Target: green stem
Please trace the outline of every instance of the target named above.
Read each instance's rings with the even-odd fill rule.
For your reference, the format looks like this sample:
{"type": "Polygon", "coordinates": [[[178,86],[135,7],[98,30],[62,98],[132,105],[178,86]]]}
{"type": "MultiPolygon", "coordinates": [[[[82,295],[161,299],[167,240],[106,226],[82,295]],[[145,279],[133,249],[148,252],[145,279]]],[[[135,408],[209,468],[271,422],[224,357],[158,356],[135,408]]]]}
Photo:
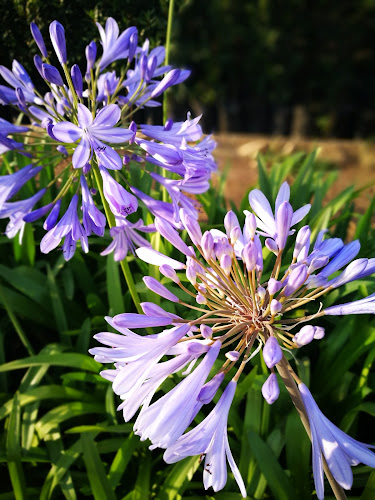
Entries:
{"type": "MultiPolygon", "coordinates": [[[[307,413],[295,381],[291,373],[292,370],[284,355],[282,359],[276,366],[295,407],[301,419],[303,425],[311,441],[311,432],[307,413]]],[[[324,455],[323,458],[323,465],[324,471],[329,482],[335,497],[338,500],[346,500],[347,498],[343,489],[336,481],[333,477],[331,472],[327,464],[324,455]]]]}
{"type": "MultiPolygon", "coordinates": [[[[129,265],[126,258],[120,262],[121,267],[133,301],[139,314],[144,314],[140,305],[140,300],[138,294],[136,290],[135,285],[129,265]]],[[[110,210],[109,206],[104,196],[103,188],[100,176],[98,167],[95,165],[93,165],[93,171],[105,212],[110,229],[116,225],[114,216],[110,210]]]]}
{"type": "Polygon", "coordinates": [[[12,324],[20,339],[22,343],[26,349],[29,355],[31,356],[35,354],[32,347],[16,317],[11,308],[7,300],[6,295],[3,291],[2,287],[0,285],[0,298],[12,324]]]}
{"type": "MultiPolygon", "coordinates": [[[[171,33],[173,21],[174,1],[175,0],[169,0],[169,5],[168,18],[166,38],[166,47],[165,65],[169,64],[170,43],[171,37],[171,33]]],[[[167,94],[168,93],[164,92],[163,97],[163,119],[164,123],[165,123],[168,117],[167,98],[167,94]]]]}

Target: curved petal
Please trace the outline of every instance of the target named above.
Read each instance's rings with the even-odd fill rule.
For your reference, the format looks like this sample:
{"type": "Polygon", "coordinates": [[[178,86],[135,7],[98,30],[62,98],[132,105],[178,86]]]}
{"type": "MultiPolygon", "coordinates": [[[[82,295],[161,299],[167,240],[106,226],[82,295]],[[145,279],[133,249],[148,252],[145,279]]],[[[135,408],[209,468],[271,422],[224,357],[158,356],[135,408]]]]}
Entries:
{"type": "Polygon", "coordinates": [[[91,128],[90,132],[92,136],[100,140],[110,143],[123,143],[128,141],[134,136],[134,132],[130,130],[117,127],[113,127],[109,128],[91,128]]]}
{"type": "Polygon", "coordinates": [[[92,124],[92,128],[113,127],[120,120],[121,112],[120,107],[115,104],[110,104],[101,109],[96,116],[92,124]]]}
{"type": "Polygon", "coordinates": [[[293,214],[291,225],[291,227],[301,221],[309,212],[311,208],[311,206],[312,205],[308,204],[295,211],[293,214]]]}
{"type": "Polygon", "coordinates": [[[121,158],[115,150],[109,146],[106,145],[100,141],[97,141],[97,145],[95,151],[99,165],[111,170],[120,170],[122,167],[122,162],[121,158]]]}
{"type": "Polygon", "coordinates": [[[42,253],[46,254],[57,247],[60,244],[61,238],[55,238],[53,229],[48,232],[45,235],[42,239],[40,245],[40,249],[42,253]]]}
{"type": "Polygon", "coordinates": [[[281,186],[278,193],[275,204],[275,214],[276,214],[280,205],[285,201],[289,202],[290,196],[290,190],[289,186],[287,182],[284,182],[281,186]]]}
{"type": "Polygon", "coordinates": [[[89,140],[84,136],[82,136],[82,138],[75,150],[72,159],[73,164],[74,168],[82,168],[87,162],[90,156],[90,153],[91,149],[89,140]]]}
{"type": "Polygon", "coordinates": [[[55,125],[52,130],[54,135],[59,141],[67,143],[71,143],[75,142],[81,138],[83,134],[83,130],[76,125],[70,122],[62,122],[55,125]]]}
{"type": "Polygon", "coordinates": [[[86,128],[90,126],[93,122],[93,119],[92,114],[88,108],[84,105],[80,103],[78,105],[78,112],[77,117],[78,115],[78,121],[81,128],[86,128]]]}
{"type": "Polygon", "coordinates": [[[271,233],[275,233],[275,223],[273,213],[270,204],[264,194],[258,189],[253,189],[249,194],[249,201],[250,205],[257,216],[271,229],[271,233]]]}

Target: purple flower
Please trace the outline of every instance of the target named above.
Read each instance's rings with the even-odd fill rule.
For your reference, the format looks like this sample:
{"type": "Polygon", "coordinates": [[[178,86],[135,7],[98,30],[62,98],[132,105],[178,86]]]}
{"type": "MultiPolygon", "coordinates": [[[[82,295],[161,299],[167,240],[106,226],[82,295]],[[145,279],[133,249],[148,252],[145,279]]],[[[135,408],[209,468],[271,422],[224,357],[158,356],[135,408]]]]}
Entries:
{"type": "Polygon", "coordinates": [[[343,488],[348,490],[351,489],[353,478],[351,467],[356,465],[362,463],[374,468],[375,466],[375,454],[368,450],[370,446],[355,440],[342,431],[326,418],[320,410],[307,387],[302,383],[298,386],[308,417],[311,430],[313,461],[313,469],[315,486],[317,497],[321,500],[324,498],[323,455],[336,482],[343,488]]]}
{"type": "Polygon", "coordinates": [[[57,68],[53,66],[43,62],[42,67],[42,72],[44,79],[51,83],[61,87],[65,86],[64,85],[64,83],[60,74],[60,73],[57,68]]]}
{"type": "Polygon", "coordinates": [[[185,324],[165,331],[157,336],[140,336],[134,333],[121,339],[119,335],[117,337],[122,341],[120,347],[99,347],[91,349],[90,353],[96,356],[100,359],[106,362],[117,362],[121,363],[121,369],[113,381],[113,389],[116,394],[122,395],[129,392],[134,394],[147,378],[149,374],[159,361],[179,339],[185,336],[190,329],[190,325],[185,324]]]}
{"type": "Polygon", "coordinates": [[[53,133],[57,140],[66,143],[73,143],[79,141],[73,155],[73,166],[76,168],[81,168],[90,160],[94,150],[99,164],[109,169],[122,169],[122,162],[120,157],[115,150],[103,143],[102,141],[118,144],[126,142],[133,136],[133,132],[122,128],[114,127],[120,119],[121,113],[120,109],[117,105],[113,104],[108,105],[98,112],[94,120],[91,113],[87,107],[82,104],[78,104],[78,118],[79,126],[69,122],[61,122],[56,124],[53,128],[53,133]]]}
{"type": "Polygon", "coordinates": [[[48,53],[42,36],[40,31],[37,25],[33,22],[31,22],[30,25],[30,29],[33,37],[43,57],[47,58],[48,57],[48,53]]]}
{"type": "Polygon", "coordinates": [[[259,234],[275,239],[280,251],[284,247],[286,238],[288,234],[292,234],[289,229],[302,220],[307,214],[312,206],[309,203],[295,212],[294,213],[289,203],[290,191],[288,184],[285,181],[281,186],[275,202],[275,217],[273,213],[269,202],[262,192],[257,189],[252,190],[249,195],[249,201],[251,206],[257,217],[257,227],[261,230],[259,234]]]}
{"type": "MultiPolygon", "coordinates": [[[[4,175],[0,177],[0,212],[4,206],[5,202],[14,196],[25,183],[41,171],[41,167],[37,167],[33,168],[31,163],[16,172],[12,174],[4,175]]],[[[0,126],[1,128],[1,121],[0,126]]]]}
{"type": "Polygon", "coordinates": [[[62,66],[66,64],[67,60],[66,44],[65,35],[65,31],[62,25],[57,21],[53,21],[50,25],[49,29],[51,41],[59,61],[62,66]]]}
{"type": "Polygon", "coordinates": [[[221,342],[215,342],[196,369],[175,387],[162,397],[149,406],[143,407],[138,417],[134,426],[135,433],[141,436],[141,440],[150,439],[154,447],[159,447],[166,448],[173,444],[183,433],[194,417],[198,395],[218,355],[221,346],[221,342]]]}
{"type": "Polygon", "coordinates": [[[150,243],[138,233],[138,231],[147,232],[147,233],[155,231],[155,227],[153,224],[146,226],[143,225],[143,220],[139,219],[136,223],[132,223],[125,219],[116,219],[116,227],[112,227],[110,230],[110,234],[113,239],[112,243],[100,254],[103,256],[110,254],[108,253],[114,252],[114,260],[119,261],[123,260],[129,252],[135,254],[135,250],[136,246],[143,247],[151,247],[150,243]]]}
{"type": "Polygon", "coordinates": [[[18,232],[19,234],[19,242],[21,245],[25,224],[24,217],[31,212],[35,204],[42,198],[46,191],[44,188],[30,198],[15,202],[4,202],[0,211],[0,219],[9,217],[9,221],[6,228],[5,233],[8,238],[14,238],[18,232]]]}
{"type": "MultiPolygon", "coordinates": [[[[0,66],[0,74],[7,83],[15,89],[20,88],[22,89],[26,102],[30,103],[43,104],[43,101],[34,94],[34,86],[28,74],[21,64],[14,60],[12,67],[12,71],[1,65],[0,66]]],[[[0,97],[3,101],[5,100],[4,104],[12,103],[13,104],[17,103],[16,91],[4,86],[0,86],[0,89],[3,95],[3,98],[0,97]]]]}
{"type": "Polygon", "coordinates": [[[275,373],[271,373],[265,382],[262,387],[262,394],[267,403],[271,405],[272,404],[278,399],[280,392],[277,380],[277,377],[275,373]]]}
{"type": "Polygon", "coordinates": [[[83,252],[88,253],[88,244],[86,232],[79,221],[77,213],[78,197],[76,193],[72,199],[66,212],[57,224],[50,230],[46,234],[41,241],[40,248],[42,253],[48,253],[59,245],[62,238],[65,238],[62,248],[65,260],[70,260],[74,255],[76,248],[76,244],[80,239],[83,252]]]}
{"type": "Polygon", "coordinates": [[[106,218],[95,205],[85,178],[84,176],[80,176],[80,180],[82,195],[82,201],[83,223],[87,236],[91,235],[92,232],[99,236],[103,236],[106,223],[106,218]]]}
{"type": "Polygon", "coordinates": [[[263,357],[266,364],[268,368],[272,368],[274,366],[279,363],[282,358],[282,352],[276,338],[271,335],[266,342],[263,349],[263,357]]]}
{"type": "Polygon", "coordinates": [[[336,316],[354,314],[375,314],[375,293],[367,297],[359,300],[343,304],[341,304],[329,307],[324,310],[324,314],[336,316]]]}
{"type": "Polygon", "coordinates": [[[115,217],[126,218],[130,214],[136,211],[138,207],[138,202],[135,196],[127,191],[116,181],[113,178],[104,167],[99,167],[103,180],[103,192],[111,210],[115,217]]]}
{"type": "Polygon", "coordinates": [[[131,27],[127,29],[119,35],[119,28],[117,22],[111,17],[106,20],[105,31],[99,23],[96,23],[100,34],[103,51],[102,56],[98,64],[102,70],[111,63],[119,59],[124,59],[128,57],[129,49],[129,42],[131,35],[137,32],[137,27],[131,27]]]}
{"type": "Polygon", "coordinates": [[[228,461],[243,497],[247,497],[245,486],[237,466],[234,461],[229,445],[227,433],[227,424],[229,411],[235,392],[237,383],[232,380],[227,386],[216,406],[203,421],[192,430],[178,438],[176,442],[167,448],[164,454],[164,460],[168,463],[174,463],[189,456],[199,455],[204,456],[204,464],[203,481],[205,489],[212,487],[215,492],[224,488],[227,480],[227,474],[226,459],[228,461]]]}

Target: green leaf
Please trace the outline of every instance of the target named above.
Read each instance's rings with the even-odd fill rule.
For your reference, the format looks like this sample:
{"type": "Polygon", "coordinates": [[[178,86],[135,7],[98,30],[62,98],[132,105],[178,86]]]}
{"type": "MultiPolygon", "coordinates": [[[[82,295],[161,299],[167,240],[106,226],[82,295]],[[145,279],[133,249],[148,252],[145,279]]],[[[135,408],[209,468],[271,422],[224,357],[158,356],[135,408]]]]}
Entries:
{"type": "Polygon", "coordinates": [[[311,493],[309,486],[310,474],[309,466],[310,460],[311,446],[310,441],[298,415],[294,408],[287,418],[285,433],[286,447],[286,454],[287,466],[291,473],[291,478],[297,493],[297,498],[308,498],[311,493]]]}
{"type": "Polygon", "coordinates": [[[91,433],[84,433],[81,437],[83,456],[90,484],[93,497],[97,500],[116,500],[116,497],[106,474],[103,463],[98,451],[97,446],[91,433]]]}
{"type": "Polygon", "coordinates": [[[373,500],[375,497],[375,471],[373,471],[370,476],[368,480],[365,488],[360,498],[360,500],[373,500]]]}
{"type": "Polygon", "coordinates": [[[135,486],[133,492],[132,500],[149,500],[150,496],[150,488],[151,466],[151,455],[147,452],[141,455],[139,461],[139,467],[136,481],[135,486]]]}
{"type": "Polygon", "coordinates": [[[200,464],[198,456],[192,456],[182,460],[172,467],[158,494],[158,499],[163,500],[181,500],[182,495],[200,464]]]}
{"type": "Polygon", "coordinates": [[[107,290],[109,306],[109,315],[113,316],[124,312],[125,310],[121,285],[119,267],[119,263],[114,260],[113,255],[109,255],[106,260],[106,268],[107,290]]]}
{"type": "Polygon", "coordinates": [[[13,489],[16,500],[23,500],[26,496],[26,487],[23,469],[21,459],[21,447],[20,443],[21,439],[20,424],[21,412],[21,408],[19,403],[18,394],[16,393],[13,399],[13,403],[8,425],[6,439],[7,461],[9,473],[13,489]]]}
{"type": "Polygon", "coordinates": [[[101,414],[105,411],[101,402],[96,403],[80,402],[71,402],[66,404],[58,406],[54,408],[45,414],[43,416],[36,424],[36,429],[41,440],[52,430],[63,422],[72,418],[89,414],[101,414]]]}
{"type": "Polygon", "coordinates": [[[270,181],[267,174],[266,168],[263,161],[263,157],[259,154],[258,153],[257,159],[259,183],[259,189],[261,190],[268,200],[272,200],[272,189],[270,181]]]}
{"type": "Polygon", "coordinates": [[[60,354],[41,354],[22,359],[9,362],[0,366],[0,372],[3,372],[27,368],[34,366],[44,365],[70,367],[85,370],[96,373],[100,370],[101,365],[90,356],[78,353],[62,353],[60,354]]]}
{"type": "Polygon", "coordinates": [[[256,432],[249,430],[247,433],[248,445],[253,453],[260,469],[264,475],[275,499],[276,500],[289,500],[297,497],[290,481],[270,448],[256,432]]]}
{"type": "Polygon", "coordinates": [[[122,478],[135,450],[143,445],[138,436],[136,436],[132,433],[127,439],[123,441],[114,458],[109,470],[108,479],[113,489],[115,489],[119,484],[122,478]]]}
{"type": "Polygon", "coordinates": [[[47,270],[47,281],[51,299],[52,305],[52,309],[54,314],[56,327],[59,332],[63,342],[71,346],[71,339],[66,334],[68,327],[68,323],[67,319],[61,299],[59,289],[56,284],[55,277],[50,267],[48,265],[47,270]]]}
{"type": "Polygon", "coordinates": [[[78,459],[82,452],[82,443],[80,438],[73,446],[64,452],[56,462],[52,465],[43,485],[40,495],[40,500],[46,500],[50,499],[54,490],[59,483],[61,479],[66,473],[69,469],[72,464],[78,459]]]}

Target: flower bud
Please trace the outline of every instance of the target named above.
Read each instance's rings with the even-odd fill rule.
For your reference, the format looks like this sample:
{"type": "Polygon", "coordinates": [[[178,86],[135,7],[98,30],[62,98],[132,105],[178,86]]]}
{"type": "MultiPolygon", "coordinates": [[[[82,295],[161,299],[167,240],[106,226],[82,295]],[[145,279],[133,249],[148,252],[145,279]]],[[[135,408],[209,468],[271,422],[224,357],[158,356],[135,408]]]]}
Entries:
{"type": "Polygon", "coordinates": [[[159,217],[155,217],[155,226],[158,232],[165,238],[175,247],[187,256],[192,255],[192,252],[188,247],[183,241],[178,233],[166,220],[159,217]]]}
{"type": "Polygon", "coordinates": [[[47,231],[51,230],[56,225],[59,215],[60,208],[61,204],[61,199],[59,199],[56,203],[55,205],[48,216],[43,225],[43,228],[47,231]]]}
{"type": "Polygon", "coordinates": [[[253,239],[254,237],[257,225],[256,219],[254,214],[250,212],[246,213],[245,225],[245,229],[246,235],[249,239],[253,239]]]}
{"type": "Polygon", "coordinates": [[[232,244],[235,244],[238,239],[241,238],[242,234],[241,230],[239,226],[236,226],[232,228],[230,232],[230,240],[232,244]]]}
{"type": "Polygon", "coordinates": [[[229,360],[235,362],[239,359],[240,353],[237,351],[230,351],[225,354],[225,355],[229,360]]]}
{"type": "Polygon", "coordinates": [[[86,46],[85,54],[86,52],[87,66],[86,73],[90,73],[90,72],[94,65],[96,59],[97,51],[97,47],[95,42],[93,41],[92,40],[88,46],[86,46]]]}
{"type": "Polygon", "coordinates": [[[156,56],[152,56],[148,59],[147,63],[147,67],[145,76],[145,80],[147,83],[151,80],[156,68],[157,64],[157,58],[156,56]]]}
{"type": "Polygon", "coordinates": [[[284,249],[289,232],[292,223],[293,211],[292,207],[288,201],[283,201],[279,207],[276,214],[276,227],[277,231],[276,242],[279,250],[284,249]]]}
{"type": "Polygon", "coordinates": [[[148,276],[144,276],[143,280],[146,285],[150,290],[164,298],[173,302],[179,302],[179,301],[178,297],[171,292],[163,285],[157,280],[155,278],[148,276]]]}
{"type": "Polygon", "coordinates": [[[68,156],[68,152],[65,146],[61,145],[58,145],[56,148],[58,152],[59,152],[65,156],[68,156]]]}
{"type": "Polygon", "coordinates": [[[86,175],[90,172],[91,168],[91,164],[90,163],[86,163],[83,167],[83,174],[86,175]]]}
{"type": "Polygon", "coordinates": [[[129,39],[128,59],[129,64],[133,59],[138,45],[138,36],[137,31],[136,31],[132,33],[129,39]]]}
{"type": "Polygon", "coordinates": [[[277,300],[276,299],[272,299],[270,306],[270,310],[272,315],[275,315],[280,312],[282,308],[282,304],[277,300]]]}
{"type": "Polygon", "coordinates": [[[203,305],[207,304],[207,300],[203,295],[199,294],[198,294],[196,298],[196,302],[201,305],[203,305]]]}
{"type": "Polygon", "coordinates": [[[65,31],[62,25],[57,21],[53,21],[50,25],[49,32],[50,30],[50,38],[59,61],[61,65],[65,65],[67,61],[66,44],[65,35],[65,31]]]}
{"type": "Polygon", "coordinates": [[[210,381],[203,386],[198,395],[197,400],[204,404],[209,404],[213,399],[215,395],[225,376],[224,372],[220,372],[213,377],[210,381]]]}
{"type": "Polygon", "coordinates": [[[172,69],[172,70],[168,72],[160,82],[154,89],[151,94],[152,99],[159,96],[167,89],[172,86],[176,83],[180,76],[181,70],[177,69],[172,69]]]}
{"type": "Polygon", "coordinates": [[[263,385],[261,390],[264,398],[267,402],[268,404],[272,404],[278,399],[280,392],[277,380],[277,377],[275,373],[271,373],[264,384],[263,385]]]}
{"type": "Polygon", "coordinates": [[[230,235],[231,232],[234,227],[239,227],[239,223],[237,217],[233,211],[228,211],[224,219],[224,226],[228,237],[229,239],[230,235]]]}
{"type": "Polygon", "coordinates": [[[257,259],[257,250],[255,245],[253,241],[249,241],[245,246],[243,249],[242,253],[242,257],[246,265],[247,270],[248,272],[253,271],[256,265],[257,259]]]}
{"type": "Polygon", "coordinates": [[[267,238],[265,241],[265,245],[268,249],[269,250],[276,255],[278,255],[278,247],[276,243],[273,239],[267,238]]]}
{"type": "Polygon", "coordinates": [[[48,57],[48,53],[42,36],[40,31],[37,25],[33,22],[31,22],[30,27],[31,33],[43,57],[46,58],[48,57]]]}
{"type": "Polygon", "coordinates": [[[43,72],[42,68],[43,62],[39,55],[35,55],[34,58],[34,64],[39,73],[42,78],[44,78],[43,72]]]}
{"type": "Polygon", "coordinates": [[[201,244],[204,256],[207,261],[215,258],[214,251],[214,242],[212,234],[208,231],[206,231],[203,235],[201,240],[201,244]]]}
{"type": "Polygon", "coordinates": [[[274,278],[270,278],[268,282],[268,286],[267,287],[268,291],[271,296],[275,295],[282,287],[284,285],[279,281],[275,280],[274,278]]]}
{"type": "Polygon", "coordinates": [[[54,205],[55,204],[51,203],[49,204],[44,206],[33,211],[29,213],[25,216],[23,217],[23,221],[28,222],[26,223],[34,222],[48,213],[54,205]]]}
{"type": "Polygon", "coordinates": [[[220,265],[226,275],[229,276],[231,271],[232,265],[232,260],[230,256],[226,254],[223,254],[220,260],[220,265]]]}
{"type": "Polygon", "coordinates": [[[301,347],[310,343],[314,338],[316,327],[314,327],[310,325],[305,325],[307,326],[302,327],[300,331],[294,336],[292,340],[296,343],[298,347],[301,347]]]}
{"type": "Polygon", "coordinates": [[[307,275],[307,267],[303,264],[296,266],[291,273],[289,277],[287,286],[285,287],[283,292],[285,296],[289,296],[302,286],[306,279],[307,275]]]}
{"type": "Polygon", "coordinates": [[[82,99],[83,87],[83,83],[82,74],[77,64],[74,64],[71,69],[72,82],[78,97],[82,99]]]}
{"type": "Polygon", "coordinates": [[[147,65],[148,59],[146,54],[142,54],[140,60],[139,67],[140,65],[140,74],[141,80],[144,80],[146,75],[147,65]]]}
{"type": "Polygon", "coordinates": [[[64,84],[60,74],[58,70],[54,66],[44,63],[42,65],[42,70],[43,78],[49,82],[57,85],[62,87],[64,84]]]}
{"type": "Polygon", "coordinates": [[[163,264],[159,267],[159,271],[166,277],[170,279],[177,284],[180,283],[180,280],[177,275],[175,271],[172,267],[167,264],[163,264]]]}
{"type": "Polygon", "coordinates": [[[302,259],[297,259],[303,261],[307,256],[310,245],[310,241],[311,231],[309,226],[303,226],[298,232],[296,237],[295,246],[293,254],[293,260],[300,256],[303,252],[302,259]]]}
{"type": "Polygon", "coordinates": [[[282,357],[282,353],[281,349],[277,340],[274,336],[270,336],[266,342],[263,348],[263,357],[266,364],[268,368],[271,368],[281,361],[282,357]]]}
{"type": "Polygon", "coordinates": [[[319,269],[323,267],[327,264],[329,260],[328,256],[324,256],[322,257],[317,256],[312,259],[310,265],[308,269],[308,274],[310,274],[319,269]]]}
{"type": "Polygon", "coordinates": [[[196,246],[200,245],[202,238],[202,233],[198,221],[192,217],[188,215],[184,209],[180,209],[180,217],[183,224],[191,240],[194,244],[196,246]]]}
{"type": "Polygon", "coordinates": [[[201,324],[200,327],[201,334],[203,338],[208,339],[208,338],[212,338],[213,332],[212,328],[204,324],[201,324]]]}
{"type": "Polygon", "coordinates": [[[264,287],[260,286],[259,286],[256,293],[260,299],[264,299],[265,295],[266,295],[266,291],[264,287]]]}
{"type": "Polygon", "coordinates": [[[21,88],[17,88],[16,91],[15,91],[18,102],[19,108],[22,110],[20,111],[26,112],[26,107],[27,105],[25,97],[23,92],[21,88]]]}
{"type": "Polygon", "coordinates": [[[314,337],[314,339],[318,340],[322,339],[325,335],[325,329],[322,327],[319,326],[315,328],[314,337]]]}
{"type": "Polygon", "coordinates": [[[195,268],[191,265],[188,265],[186,269],[186,276],[187,278],[194,287],[196,283],[196,272],[195,268]]]}

